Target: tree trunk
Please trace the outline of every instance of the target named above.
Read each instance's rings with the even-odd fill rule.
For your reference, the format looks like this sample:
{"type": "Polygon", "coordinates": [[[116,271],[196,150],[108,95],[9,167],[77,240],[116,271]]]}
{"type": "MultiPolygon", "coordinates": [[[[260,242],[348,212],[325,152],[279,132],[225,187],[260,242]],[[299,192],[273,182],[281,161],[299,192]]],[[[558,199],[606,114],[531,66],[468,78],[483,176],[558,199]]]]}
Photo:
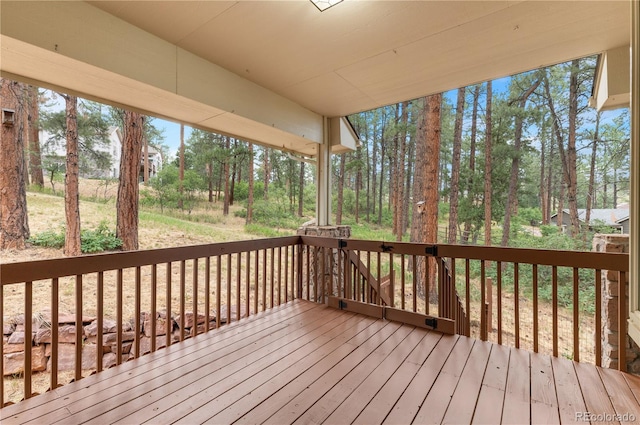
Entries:
{"type": "Polygon", "coordinates": [[[466,88],[458,88],[456,112],[453,141],[453,151],[451,173],[450,194],[449,215],[448,238],[448,244],[454,244],[457,242],[458,212],[459,187],[460,171],[460,162],[462,138],[462,129],[465,100],[465,96],[466,88]]]}
{"type": "Polygon", "coordinates": [[[483,199],[484,203],[484,223],[485,243],[486,247],[492,245],[491,237],[492,223],[491,205],[492,203],[492,121],[492,81],[488,81],[487,84],[485,128],[485,140],[484,155],[485,159],[484,176],[484,195],[483,199]]]}
{"type": "Polygon", "coordinates": [[[572,61],[571,65],[570,84],[569,115],[569,125],[567,155],[567,200],[569,204],[570,216],[572,230],[571,233],[574,237],[580,234],[580,224],[578,215],[577,194],[577,162],[576,139],[576,132],[578,109],[578,74],[580,65],[580,61],[577,59],[572,61]]]}
{"type": "Polygon", "coordinates": [[[546,191],[547,195],[546,209],[547,223],[545,224],[549,224],[550,222],[552,208],[553,188],[553,180],[554,176],[553,171],[553,164],[554,150],[553,135],[550,139],[549,153],[547,181],[546,182],[547,187],[546,191]]]}
{"type": "Polygon", "coordinates": [[[123,243],[122,247],[123,251],[137,250],[139,246],[138,240],[139,169],[141,160],[144,131],[145,117],[137,112],[124,111],[123,138],[120,169],[120,176],[117,199],[117,218],[116,233],[123,243]]]}
{"type": "Polygon", "coordinates": [[[597,153],[597,148],[599,136],[599,127],[601,115],[601,112],[597,112],[596,117],[595,127],[594,131],[590,164],[590,168],[587,197],[586,200],[585,223],[590,223],[591,215],[591,211],[593,203],[594,190],[595,182],[595,169],[597,153]]]}
{"type": "Polygon", "coordinates": [[[211,203],[213,202],[213,168],[214,164],[212,159],[207,165],[206,163],[206,168],[208,184],[208,202],[211,203]]]}
{"type": "Polygon", "coordinates": [[[298,191],[298,216],[303,218],[304,195],[305,170],[305,162],[301,162],[300,165],[299,186],[298,191]]]}
{"type": "Polygon", "coordinates": [[[81,254],[81,236],[79,202],[79,170],[78,147],[77,104],[77,97],[69,95],[64,95],[66,103],[66,161],[65,184],[65,208],[66,224],[64,253],[68,256],[77,256],[81,254]]]}
{"type": "MultiPolygon", "coordinates": [[[[416,134],[416,159],[414,183],[414,209],[411,233],[411,242],[437,244],[438,226],[438,204],[439,200],[438,187],[438,180],[440,149],[441,111],[442,94],[436,94],[426,98],[424,114],[420,117],[416,134]]],[[[418,270],[414,271],[418,277],[419,287],[423,294],[429,291],[429,301],[437,300],[436,262],[434,257],[429,257],[429,276],[424,280],[426,273],[424,261],[418,261],[418,270]]]]}
{"type": "MultiPolygon", "coordinates": [[[[480,93],[480,85],[476,85],[474,89],[473,101],[472,118],[470,141],[469,164],[470,173],[467,182],[467,196],[470,200],[469,204],[473,207],[476,200],[475,185],[475,160],[477,136],[477,127],[478,105],[480,93]]],[[[464,230],[462,236],[462,243],[468,243],[469,235],[471,231],[471,219],[468,218],[465,222],[464,230]]]]}
{"type": "Polygon", "coordinates": [[[398,146],[398,152],[396,168],[397,183],[396,188],[397,203],[394,215],[398,217],[396,224],[396,240],[400,242],[404,234],[405,224],[404,218],[405,214],[405,184],[406,144],[408,120],[408,110],[409,102],[402,102],[401,129],[398,146]]]}
{"type": "Polygon", "coordinates": [[[339,172],[338,181],[338,185],[337,189],[338,191],[337,195],[336,216],[336,224],[338,225],[342,224],[343,208],[344,189],[345,179],[345,172],[346,154],[342,153],[340,156],[339,172]]]}
{"type": "Polygon", "coordinates": [[[0,125],[0,161],[2,168],[0,175],[0,249],[24,249],[26,241],[30,235],[28,222],[26,196],[26,186],[24,178],[25,159],[24,154],[24,129],[23,110],[24,106],[23,85],[0,77],[0,108],[14,110],[14,125],[0,125]]]}
{"type": "Polygon", "coordinates": [[[546,187],[545,177],[546,167],[546,147],[544,129],[542,129],[540,133],[542,137],[541,136],[540,165],[540,174],[539,191],[540,203],[542,215],[542,224],[548,224],[549,218],[547,215],[547,208],[546,204],[547,200],[546,187]]]}
{"type": "Polygon", "coordinates": [[[359,198],[360,200],[360,193],[362,185],[361,148],[357,148],[356,155],[357,159],[358,167],[356,171],[355,188],[355,210],[354,212],[356,225],[359,223],[360,208],[359,210],[360,203],[359,198]]]}
{"type": "Polygon", "coordinates": [[[263,196],[264,200],[268,200],[268,194],[271,170],[270,169],[270,148],[264,148],[263,158],[264,164],[264,191],[263,196]]]}
{"type": "Polygon", "coordinates": [[[413,164],[415,160],[415,143],[412,139],[409,144],[408,158],[407,163],[406,179],[405,188],[406,188],[403,203],[403,210],[404,212],[402,232],[404,235],[407,231],[409,223],[409,215],[410,209],[409,198],[409,193],[412,193],[411,188],[413,169],[413,164]]]}
{"type": "Polygon", "coordinates": [[[247,210],[246,223],[248,224],[252,223],[253,204],[254,198],[254,148],[252,143],[249,143],[249,153],[248,176],[248,191],[247,210]]]}
{"type": "MultiPolygon", "coordinates": [[[[183,197],[184,189],[183,191],[184,171],[184,148],[185,150],[184,141],[184,126],[182,123],[180,126],[180,138],[179,161],[179,194],[178,207],[182,210],[184,206],[183,197]]],[[[136,248],[137,250],[137,243],[136,248]]]]}
{"type": "Polygon", "coordinates": [[[520,111],[516,114],[515,123],[514,148],[507,200],[505,208],[505,215],[503,223],[503,230],[501,246],[506,247],[508,245],[510,234],[510,227],[511,217],[515,212],[517,200],[518,174],[520,170],[519,165],[519,161],[521,149],[522,132],[524,121],[523,116],[527,100],[539,85],[542,79],[537,78],[535,82],[528,88],[518,100],[519,102],[518,107],[520,111]]]}
{"type": "Polygon", "coordinates": [[[31,179],[31,183],[41,188],[44,187],[44,179],[42,167],[41,154],[39,138],[39,128],[38,124],[39,118],[39,105],[38,88],[33,86],[28,86],[29,98],[28,110],[29,142],[28,141],[29,151],[29,171],[31,179]]]}
{"type": "MultiPolygon", "coordinates": [[[[380,225],[382,224],[382,204],[384,181],[384,176],[385,152],[385,148],[386,144],[384,138],[384,133],[381,139],[381,145],[380,160],[381,164],[380,177],[380,183],[378,197],[378,211],[377,224],[380,225]]],[[[383,128],[383,133],[384,131],[384,126],[383,128]]]]}
{"type": "Polygon", "coordinates": [[[389,192],[390,209],[392,212],[392,234],[397,235],[399,226],[398,223],[401,219],[397,213],[398,205],[401,200],[398,192],[397,191],[398,187],[400,162],[399,155],[400,134],[401,132],[399,128],[400,126],[401,104],[397,103],[395,106],[395,123],[393,141],[393,148],[392,153],[390,156],[390,169],[389,192]]]}
{"type": "Polygon", "coordinates": [[[371,178],[372,182],[372,213],[375,217],[376,214],[377,194],[377,164],[378,144],[376,139],[377,133],[377,114],[374,114],[373,132],[372,143],[372,174],[371,178]]]}
{"type": "MultiPolygon", "coordinates": [[[[237,159],[234,154],[231,172],[231,181],[229,195],[229,204],[230,206],[234,204],[234,197],[236,177],[238,168],[237,165],[237,159]]],[[[237,139],[234,139],[234,152],[237,152],[237,146],[238,142],[237,139]]]]}
{"type": "Polygon", "coordinates": [[[224,162],[224,190],[223,213],[224,217],[229,215],[230,199],[230,163],[229,165],[230,158],[229,154],[230,148],[230,137],[226,135],[225,140],[225,149],[227,155],[224,162]]]}

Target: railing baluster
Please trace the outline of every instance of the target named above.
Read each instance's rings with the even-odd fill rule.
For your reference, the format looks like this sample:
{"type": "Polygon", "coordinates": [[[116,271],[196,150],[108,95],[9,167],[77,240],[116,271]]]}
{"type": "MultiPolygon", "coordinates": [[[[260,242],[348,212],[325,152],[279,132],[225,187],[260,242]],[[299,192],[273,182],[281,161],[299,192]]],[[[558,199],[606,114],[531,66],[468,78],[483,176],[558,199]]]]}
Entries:
{"type": "Polygon", "coordinates": [[[480,334],[481,340],[485,341],[487,340],[486,307],[485,309],[486,301],[486,265],[484,260],[480,260],[481,270],[481,291],[480,314],[480,334]]]}
{"type": "Polygon", "coordinates": [[[395,285],[394,278],[395,273],[394,264],[393,253],[389,253],[390,273],[389,297],[390,303],[390,307],[395,307],[395,290],[394,283],[395,285]]]}
{"type": "Polygon", "coordinates": [[[401,309],[405,311],[405,256],[403,253],[401,256],[401,309]]]}
{"type": "Polygon", "coordinates": [[[514,263],[514,313],[515,333],[514,331],[515,339],[515,347],[518,348],[520,347],[520,331],[519,308],[519,263],[514,263]]]}
{"type": "Polygon", "coordinates": [[[172,262],[167,262],[166,265],[165,290],[166,291],[165,308],[166,313],[165,316],[165,343],[166,347],[170,346],[172,342],[172,299],[172,262]]]}
{"type": "Polygon", "coordinates": [[[417,312],[417,300],[418,284],[417,286],[418,278],[418,263],[416,255],[412,255],[412,290],[413,312],[417,312]]]}
{"type": "Polygon", "coordinates": [[[289,271],[289,245],[285,246],[284,263],[284,271],[285,269],[284,278],[284,302],[287,303],[289,298],[289,287],[288,283],[289,271]]]}
{"type": "Polygon", "coordinates": [[[135,352],[134,354],[135,358],[140,357],[140,334],[141,328],[140,324],[141,314],[141,268],[139,265],[135,270],[135,298],[134,300],[135,304],[134,323],[134,344],[135,352]]]}
{"type": "Polygon", "coordinates": [[[464,262],[464,292],[465,304],[467,311],[465,319],[465,329],[468,337],[471,333],[471,279],[469,267],[469,259],[465,257],[464,262]]]}
{"type": "MultiPolygon", "coordinates": [[[[425,314],[428,315],[430,314],[430,288],[431,284],[430,279],[430,262],[428,256],[424,256],[423,259],[425,267],[424,268],[425,275],[424,276],[424,286],[425,308],[425,314]]],[[[439,293],[439,298],[445,294],[439,293]]]]}
{"type": "Polygon", "coordinates": [[[239,321],[241,317],[241,295],[242,289],[241,276],[242,278],[241,269],[241,254],[237,252],[236,257],[236,282],[237,286],[236,291],[236,320],[239,321]]]}
{"type": "Polygon", "coordinates": [[[151,339],[150,348],[151,352],[156,351],[157,347],[156,341],[157,327],[157,264],[152,264],[151,271],[151,335],[151,339]]]}
{"type": "Polygon", "coordinates": [[[275,263],[275,259],[274,248],[270,248],[270,260],[271,258],[270,265],[270,308],[274,308],[274,283],[275,263]]]}
{"type": "Polygon", "coordinates": [[[185,305],[186,299],[186,263],[184,259],[180,263],[180,304],[179,308],[180,322],[179,330],[180,332],[179,337],[179,341],[184,341],[185,333],[186,309],[185,305]]]}
{"type": "MultiPolygon", "coordinates": [[[[204,328],[207,333],[210,329],[210,323],[211,319],[210,312],[211,307],[210,302],[210,283],[211,263],[210,258],[208,255],[205,259],[205,270],[204,274],[205,280],[204,294],[205,298],[204,302],[205,304],[205,324],[204,328]]],[[[247,269],[248,271],[249,266],[248,264],[247,269]]]]}
{"type": "Polygon", "coordinates": [[[256,250],[254,260],[254,314],[258,313],[259,290],[259,251],[256,250]]]}
{"type": "Polygon", "coordinates": [[[240,320],[240,308],[242,307],[242,303],[240,295],[242,294],[242,269],[241,271],[242,264],[241,259],[242,261],[242,256],[239,252],[236,255],[236,320],[240,320]]]}
{"type": "MultiPolygon", "coordinates": [[[[76,311],[75,324],[75,333],[76,331],[75,340],[75,381],[82,379],[82,371],[81,367],[82,363],[83,321],[82,315],[83,309],[82,286],[82,275],[76,275],[75,280],[76,281],[75,288],[75,307],[76,311]]],[[[30,374],[30,366],[28,371],[30,374]]]]}
{"type": "Polygon", "coordinates": [[[217,261],[216,266],[216,329],[220,328],[222,318],[221,311],[221,255],[216,256],[217,261]]]}
{"type": "Polygon", "coordinates": [[[59,278],[52,278],[52,302],[51,309],[52,307],[51,324],[51,390],[58,388],[58,371],[59,347],[58,343],[59,339],[59,278]]]}
{"type": "Polygon", "coordinates": [[[558,358],[558,275],[557,266],[552,266],[552,322],[553,356],[558,358]]]}
{"type": "Polygon", "coordinates": [[[226,325],[230,324],[231,320],[231,292],[232,286],[231,282],[232,278],[232,263],[231,254],[227,254],[227,263],[226,286],[226,302],[227,306],[226,317],[226,325]]]}
{"type": "Polygon", "coordinates": [[[595,272],[595,320],[595,362],[596,366],[601,366],[602,358],[602,271],[598,268],[595,272]]]}
{"type": "Polygon", "coordinates": [[[573,337],[573,360],[577,362],[581,361],[580,360],[579,347],[579,281],[578,268],[573,267],[573,272],[573,337]]]}
{"type": "Polygon", "coordinates": [[[116,364],[121,364],[122,360],[123,328],[122,330],[123,320],[122,302],[123,296],[123,269],[118,269],[117,273],[116,294],[116,344],[117,348],[116,359],[116,364]]]}
{"type": "Polygon", "coordinates": [[[96,366],[97,372],[101,372],[103,369],[103,335],[104,313],[104,307],[103,302],[104,294],[103,290],[104,278],[103,272],[98,272],[97,277],[97,295],[96,293],[97,301],[97,324],[96,347],[96,366]]]}
{"type": "Polygon", "coordinates": [[[497,260],[496,264],[497,278],[497,309],[498,313],[497,318],[497,334],[498,344],[502,345],[502,262],[497,260]]]}
{"type": "Polygon", "coordinates": [[[245,278],[245,309],[247,317],[249,317],[251,313],[250,312],[250,286],[251,278],[250,280],[251,275],[250,271],[251,267],[251,251],[247,251],[246,254],[245,278]]]}
{"type": "MultiPolygon", "coordinates": [[[[24,334],[24,352],[25,356],[24,361],[24,399],[29,399],[32,395],[32,341],[33,337],[32,333],[33,307],[33,283],[30,281],[25,282],[25,306],[24,325],[25,329],[24,334]]],[[[76,319],[76,335],[80,334],[79,333],[76,319]]]]}
{"type": "Polygon", "coordinates": [[[267,290],[266,286],[267,270],[267,251],[265,248],[263,251],[262,278],[262,311],[265,311],[267,306],[266,297],[267,290]]]}
{"type": "Polygon", "coordinates": [[[375,289],[376,291],[376,304],[380,305],[382,304],[381,299],[381,278],[382,280],[381,271],[381,253],[377,251],[377,271],[376,280],[377,284],[375,289]]]}
{"type": "Polygon", "coordinates": [[[532,274],[533,280],[533,338],[533,344],[534,352],[538,353],[539,349],[539,329],[538,306],[538,264],[533,264],[532,274]]]}
{"type": "Polygon", "coordinates": [[[191,334],[192,338],[198,334],[198,259],[194,257],[193,261],[192,280],[192,290],[193,320],[191,334]]]}

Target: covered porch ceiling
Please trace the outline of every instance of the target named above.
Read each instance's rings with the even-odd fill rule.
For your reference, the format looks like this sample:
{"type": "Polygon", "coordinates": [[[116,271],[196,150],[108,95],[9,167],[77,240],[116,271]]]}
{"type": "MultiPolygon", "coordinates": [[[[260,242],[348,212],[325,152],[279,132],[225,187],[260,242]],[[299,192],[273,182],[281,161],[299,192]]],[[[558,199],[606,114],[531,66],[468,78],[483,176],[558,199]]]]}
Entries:
{"type": "Polygon", "coordinates": [[[321,13],[309,0],[285,1],[1,1],[1,75],[71,92],[115,105],[121,105],[200,128],[223,133],[302,154],[315,155],[318,143],[332,143],[334,152],[351,148],[345,128],[323,118],[335,118],[409,99],[440,92],[628,45],[630,38],[629,1],[369,1],[347,0],[321,13]]]}

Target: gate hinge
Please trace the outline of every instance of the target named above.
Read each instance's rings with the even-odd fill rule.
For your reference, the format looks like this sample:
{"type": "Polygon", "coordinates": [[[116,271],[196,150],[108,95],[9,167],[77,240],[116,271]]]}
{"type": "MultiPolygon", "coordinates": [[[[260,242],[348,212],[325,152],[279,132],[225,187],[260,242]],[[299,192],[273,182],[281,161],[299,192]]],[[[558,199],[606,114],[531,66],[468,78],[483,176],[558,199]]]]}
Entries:
{"type": "Polygon", "coordinates": [[[343,300],[339,300],[338,306],[339,304],[339,309],[342,310],[347,308],[347,303],[343,300]]]}
{"type": "Polygon", "coordinates": [[[432,327],[433,329],[437,329],[437,326],[438,322],[436,318],[426,318],[425,321],[425,325],[432,327]]]}
{"type": "Polygon", "coordinates": [[[438,250],[438,246],[436,245],[433,245],[425,247],[425,253],[432,256],[437,257],[438,250]]]}

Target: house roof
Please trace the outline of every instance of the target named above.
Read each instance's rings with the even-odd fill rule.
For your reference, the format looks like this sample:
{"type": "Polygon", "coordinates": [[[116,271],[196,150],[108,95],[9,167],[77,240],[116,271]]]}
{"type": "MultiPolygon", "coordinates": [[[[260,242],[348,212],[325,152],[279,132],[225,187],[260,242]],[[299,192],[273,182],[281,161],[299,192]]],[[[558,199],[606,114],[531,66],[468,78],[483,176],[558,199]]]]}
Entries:
{"type": "Polygon", "coordinates": [[[91,98],[176,120],[200,128],[211,130],[310,155],[325,136],[323,117],[338,117],[585,56],[629,44],[630,34],[629,1],[365,1],[347,0],[321,13],[308,1],[135,1],[1,1],[2,75],[49,87],[60,88],[91,98]]]}
{"type": "MultiPolygon", "coordinates": [[[[617,226],[623,221],[628,220],[629,216],[629,209],[622,209],[618,208],[616,209],[591,209],[590,218],[590,223],[602,222],[606,225],[617,226]]],[[[584,223],[586,216],[586,209],[578,209],[578,215],[579,221],[584,223]]],[[[568,215],[570,213],[569,209],[563,209],[563,213],[568,215]]],[[[552,214],[551,218],[557,217],[557,213],[552,214]]]]}

